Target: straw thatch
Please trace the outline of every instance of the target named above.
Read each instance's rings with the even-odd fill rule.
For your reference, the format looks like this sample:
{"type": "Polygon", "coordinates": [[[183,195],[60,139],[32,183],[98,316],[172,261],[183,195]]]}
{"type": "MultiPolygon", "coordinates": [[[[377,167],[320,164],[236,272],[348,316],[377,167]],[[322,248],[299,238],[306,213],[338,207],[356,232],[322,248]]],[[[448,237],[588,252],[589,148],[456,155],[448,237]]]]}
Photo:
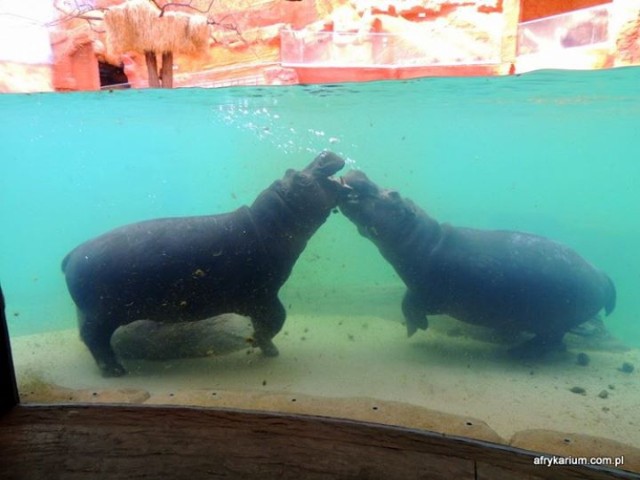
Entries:
{"type": "Polygon", "coordinates": [[[110,8],[105,13],[104,19],[107,36],[107,48],[110,53],[117,54],[132,51],[145,51],[146,47],[152,39],[150,37],[151,31],[155,17],[159,17],[159,11],[155,10],[147,0],[133,0],[126,3],[110,8]]]}
{"type": "Polygon", "coordinates": [[[192,55],[203,51],[208,46],[209,28],[206,17],[199,15],[194,15],[181,12],[165,12],[161,18],[159,9],[147,0],[131,0],[118,6],[110,8],[105,15],[105,25],[107,33],[107,48],[110,54],[118,54],[130,51],[145,52],[171,52],[192,55]]]}
{"type": "Polygon", "coordinates": [[[180,12],[167,12],[162,18],[156,18],[153,27],[153,35],[157,52],[166,52],[170,51],[175,53],[192,55],[202,51],[207,48],[209,35],[209,28],[206,18],[200,15],[193,15],[180,12]]]}

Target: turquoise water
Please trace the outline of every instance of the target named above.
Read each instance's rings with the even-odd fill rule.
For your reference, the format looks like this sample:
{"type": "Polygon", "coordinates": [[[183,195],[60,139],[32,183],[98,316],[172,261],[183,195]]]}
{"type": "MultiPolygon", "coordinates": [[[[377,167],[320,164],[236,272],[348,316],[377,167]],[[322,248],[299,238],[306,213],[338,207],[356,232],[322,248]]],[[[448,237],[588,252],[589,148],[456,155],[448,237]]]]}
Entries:
{"type": "MultiPolygon", "coordinates": [[[[0,142],[2,146],[0,192],[3,233],[0,239],[0,279],[6,298],[10,331],[13,336],[74,327],[76,317],[59,266],[64,255],[79,243],[116,226],[153,217],[218,213],[246,204],[288,168],[302,168],[322,149],[332,149],[349,159],[347,168],[360,168],[381,185],[398,189],[439,220],[472,227],[522,230],[544,235],[569,245],[612,277],[618,289],[617,309],[605,322],[611,332],[633,346],[640,347],[640,253],[640,136],[637,129],[640,116],[640,68],[594,72],[540,72],[517,77],[436,79],[330,86],[128,91],[0,96],[0,142]]],[[[319,292],[331,292],[333,308],[361,308],[349,293],[363,287],[401,289],[400,281],[371,244],[341,215],[333,215],[312,240],[282,293],[298,308],[325,301],[319,292]]]]}

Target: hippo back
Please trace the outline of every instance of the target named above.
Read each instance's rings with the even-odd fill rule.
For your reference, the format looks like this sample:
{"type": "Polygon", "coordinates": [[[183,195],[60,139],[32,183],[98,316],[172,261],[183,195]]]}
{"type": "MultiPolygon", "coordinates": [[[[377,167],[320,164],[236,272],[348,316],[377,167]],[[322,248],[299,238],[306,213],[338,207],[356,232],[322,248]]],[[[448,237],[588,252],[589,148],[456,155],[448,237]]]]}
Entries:
{"type": "Polygon", "coordinates": [[[255,231],[249,209],[244,207],[232,213],[218,215],[157,219],[120,227],[82,244],[67,255],[62,264],[71,296],[79,309],[91,311],[107,309],[126,311],[127,318],[143,318],[182,319],[210,314],[210,299],[217,297],[221,308],[225,302],[233,304],[235,299],[246,297],[246,292],[259,291],[267,287],[273,276],[272,263],[264,251],[263,243],[255,231]]]}

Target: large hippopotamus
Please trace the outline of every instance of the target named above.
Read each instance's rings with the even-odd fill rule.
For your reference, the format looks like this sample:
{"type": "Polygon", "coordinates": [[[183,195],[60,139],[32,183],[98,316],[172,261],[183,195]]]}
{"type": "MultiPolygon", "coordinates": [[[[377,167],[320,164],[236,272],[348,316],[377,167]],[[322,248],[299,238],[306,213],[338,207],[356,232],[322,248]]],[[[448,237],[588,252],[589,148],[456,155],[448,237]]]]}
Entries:
{"type": "Polygon", "coordinates": [[[360,171],[350,171],[343,178],[344,186],[351,188],[339,199],[339,208],[357,227],[360,233],[372,241],[406,284],[407,290],[401,305],[409,336],[428,326],[427,314],[446,314],[465,322],[510,331],[532,332],[536,335],[511,351],[518,356],[534,357],[562,346],[563,335],[569,330],[591,319],[602,309],[608,314],[613,311],[616,299],[615,285],[606,274],[592,266],[572,249],[543,237],[522,232],[461,228],[439,223],[408,199],[403,198],[395,191],[381,189],[360,171]]]}
{"type": "Polygon", "coordinates": [[[325,151],[320,154],[302,171],[288,170],[283,179],[276,181],[259,195],[250,207],[243,206],[233,212],[214,215],[155,219],[120,227],[79,245],[64,258],[62,265],[69,291],[77,307],[80,335],[95,359],[104,376],[119,376],[125,373],[110,344],[111,336],[118,327],[140,319],[168,322],[196,321],[224,313],[235,313],[250,317],[254,328],[253,342],[267,356],[276,356],[279,352],[271,340],[282,328],[286,315],[278,293],[310,238],[336,207],[342,183],[330,178],[346,164],[338,155],[325,151]]]}

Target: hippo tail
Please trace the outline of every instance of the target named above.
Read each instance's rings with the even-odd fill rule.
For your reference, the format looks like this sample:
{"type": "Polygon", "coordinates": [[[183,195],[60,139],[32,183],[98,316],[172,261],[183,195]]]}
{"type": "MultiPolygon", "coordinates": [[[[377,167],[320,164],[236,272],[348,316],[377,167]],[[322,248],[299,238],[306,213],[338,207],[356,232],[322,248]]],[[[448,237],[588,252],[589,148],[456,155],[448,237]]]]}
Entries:
{"type": "Polygon", "coordinates": [[[614,310],[616,303],[616,291],[615,286],[613,282],[610,277],[605,274],[606,285],[605,286],[605,300],[604,307],[606,315],[609,315],[614,310]]]}

